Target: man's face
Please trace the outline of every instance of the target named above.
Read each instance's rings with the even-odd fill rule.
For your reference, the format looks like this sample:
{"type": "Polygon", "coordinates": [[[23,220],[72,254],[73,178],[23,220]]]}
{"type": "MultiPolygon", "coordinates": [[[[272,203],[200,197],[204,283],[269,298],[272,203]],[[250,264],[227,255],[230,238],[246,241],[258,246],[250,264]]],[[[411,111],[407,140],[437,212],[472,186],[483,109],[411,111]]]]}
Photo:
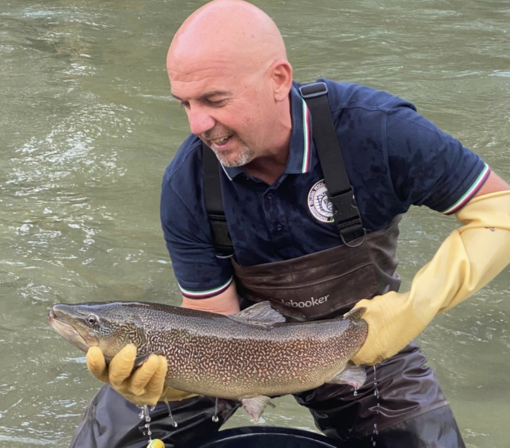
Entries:
{"type": "Polygon", "coordinates": [[[263,155],[269,141],[271,125],[275,112],[275,104],[272,98],[271,84],[265,75],[263,67],[255,73],[243,71],[243,67],[237,67],[230,61],[201,61],[200,65],[191,63],[169,65],[169,74],[173,95],[185,109],[188,117],[191,132],[196,135],[207,145],[212,148],[223,166],[233,167],[246,165],[259,155],[263,155]]]}

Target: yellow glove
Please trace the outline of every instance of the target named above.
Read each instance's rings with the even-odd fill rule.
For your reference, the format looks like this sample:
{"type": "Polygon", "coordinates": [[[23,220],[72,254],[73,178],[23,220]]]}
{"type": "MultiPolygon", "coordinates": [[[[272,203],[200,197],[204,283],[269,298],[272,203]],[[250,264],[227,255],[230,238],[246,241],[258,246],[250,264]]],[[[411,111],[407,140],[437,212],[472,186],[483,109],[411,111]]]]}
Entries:
{"type": "Polygon", "coordinates": [[[431,261],[422,268],[413,279],[410,291],[403,293],[390,292],[372,299],[359,301],[354,308],[363,307],[367,309],[363,317],[368,322],[369,330],[366,342],[353,358],[353,363],[373,365],[396,354],[417,336],[427,325],[437,313],[447,311],[483,287],[499,273],[510,261],[510,191],[503,191],[476,197],[456,213],[456,217],[465,225],[452,232],[442,244],[431,261]]]}
{"type": "Polygon", "coordinates": [[[102,351],[99,347],[92,347],[88,350],[86,358],[88,370],[98,379],[108,384],[130,402],[139,405],[155,405],[159,401],[179,401],[196,395],[170,388],[164,386],[167,369],[167,362],[163,356],[151,355],[146,362],[132,373],[136,356],[136,347],[130,343],[120,351],[111,361],[107,368],[102,351]]]}

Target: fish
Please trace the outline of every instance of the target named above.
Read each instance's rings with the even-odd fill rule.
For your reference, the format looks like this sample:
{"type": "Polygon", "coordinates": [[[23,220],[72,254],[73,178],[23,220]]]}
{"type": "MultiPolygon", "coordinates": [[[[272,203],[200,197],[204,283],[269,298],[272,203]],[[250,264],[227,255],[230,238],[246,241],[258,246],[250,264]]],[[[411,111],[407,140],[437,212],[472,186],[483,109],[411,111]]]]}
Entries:
{"type": "Polygon", "coordinates": [[[99,346],[108,362],[129,342],[137,347],[136,365],[140,365],[153,353],[164,355],[168,363],[165,386],[200,395],[240,401],[246,412],[257,422],[268,404],[274,407],[269,398],[306,391],[327,384],[348,384],[358,389],[366,380],[365,367],[353,365],[350,360],[364,343],[368,333],[368,323],[362,318],[365,308],[354,309],[342,317],[317,321],[289,322],[266,301],[254,305],[236,314],[228,316],[157,303],[143,302],[95,302],[75,304],[55,304],[49,312],[48,318],[50,326],[66,340],[85,352],[91,347],[99,346]]]}

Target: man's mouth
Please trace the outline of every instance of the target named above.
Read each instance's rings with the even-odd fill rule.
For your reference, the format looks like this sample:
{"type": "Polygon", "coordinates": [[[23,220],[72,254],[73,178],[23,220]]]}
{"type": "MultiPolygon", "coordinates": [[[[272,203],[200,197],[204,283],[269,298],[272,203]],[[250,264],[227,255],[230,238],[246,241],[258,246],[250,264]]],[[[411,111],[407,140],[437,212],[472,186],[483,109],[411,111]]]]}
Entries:
{"type": "Polygon", "coordinates": [[[230,135],[229,135],[219,138],[209,140],[212,141],[210,142],[221,144],[223,142],[225,142],[229,137],[230,139],[230,135]]]}
{"type": "Polygon", "coordinates": [[[219,138],[211,139],[207,139],[211,142],[211,146],[215,149],[223,149],[226,147],[232,136],[233,135],[229,135],[219,138]]]}

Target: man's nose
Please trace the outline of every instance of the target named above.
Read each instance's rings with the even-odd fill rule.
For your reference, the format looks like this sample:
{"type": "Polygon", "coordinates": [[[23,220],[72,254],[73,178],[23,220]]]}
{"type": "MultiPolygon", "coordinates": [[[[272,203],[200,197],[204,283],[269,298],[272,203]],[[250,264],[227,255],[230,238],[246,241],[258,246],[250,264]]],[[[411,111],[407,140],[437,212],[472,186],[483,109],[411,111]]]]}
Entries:
{"type": "Polygon", "coordinates": [[[191,132],[196,135],[200,135],[208,131],[213,128],[215,124],[215,120],[211,116],[205,109],[199,106],[197,106],[188,108],[188,118],[191,132]]]}

